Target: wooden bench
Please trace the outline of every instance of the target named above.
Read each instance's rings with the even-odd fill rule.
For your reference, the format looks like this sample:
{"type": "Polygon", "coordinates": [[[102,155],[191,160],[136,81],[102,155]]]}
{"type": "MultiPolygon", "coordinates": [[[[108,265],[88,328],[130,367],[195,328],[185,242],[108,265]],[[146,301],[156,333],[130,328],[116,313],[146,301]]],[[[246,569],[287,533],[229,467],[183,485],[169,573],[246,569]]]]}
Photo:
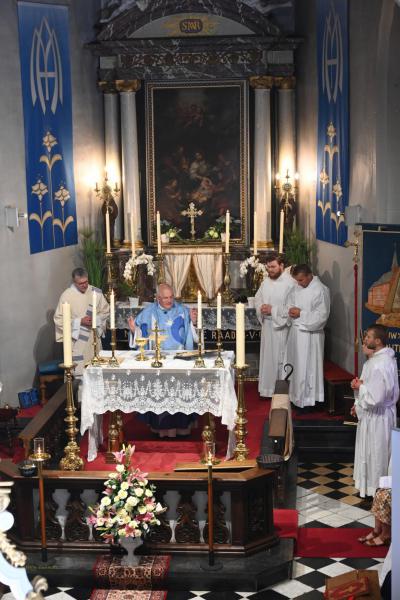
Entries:
{"type": "Polygon", "coordinates": [[[340,393],[343,399],[346,388],[349,388],[350,383],[355,376],[333,362],[325,359],[324,364],[324,380],[326,387],[328,402],[328,411],[330,414],[334,414],[336,410],[336,396],[340,393]]]}

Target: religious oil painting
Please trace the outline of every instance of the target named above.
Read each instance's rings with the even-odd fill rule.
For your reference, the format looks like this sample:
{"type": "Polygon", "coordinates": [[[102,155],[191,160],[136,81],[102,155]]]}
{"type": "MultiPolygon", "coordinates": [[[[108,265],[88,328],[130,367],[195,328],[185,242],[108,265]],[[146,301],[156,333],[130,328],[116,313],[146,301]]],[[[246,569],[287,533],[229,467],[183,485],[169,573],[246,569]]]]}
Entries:
{"type": "Polygon", "coordinates": [[[217,242],[225,230],[225,216],[228,209],[231,216],[231,242],[244,245],[248,240],[248,107],[248,90],[246,81],[235,80],[222,82],[177,84],[167,83],[150,83],[146,86],[148,201],[149,243],[155,243],[155,211],[160,210],[160,217],[166,228],[173,228],[181,242],[217,242]]]}

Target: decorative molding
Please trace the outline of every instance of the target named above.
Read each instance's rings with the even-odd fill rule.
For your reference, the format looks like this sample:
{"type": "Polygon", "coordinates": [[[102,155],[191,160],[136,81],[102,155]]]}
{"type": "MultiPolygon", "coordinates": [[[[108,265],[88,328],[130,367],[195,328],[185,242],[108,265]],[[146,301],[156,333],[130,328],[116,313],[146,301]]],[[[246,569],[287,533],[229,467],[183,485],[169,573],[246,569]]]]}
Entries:
{"type": "Polygon", "coordinates": [[[294,90],[296,87],[296,77],[294,76],[289,76],[287,77],[275,77],[275,84],[278,89],[285,90],[294,90]]]}
{"type": "Polygon", "coordinates": [[[134,79],[132,80],[116,80],[115,83],[116,89],[118,92],[125,93],[130,93],[139,91],[141,87],[141,81],[138,79],[134,79]]]}
{"type": "Polygon", "coordinates": [[[267,75],[261,75],[259,76],[253,76],[249,78],[249,83],[252,88],[257,89],[271,89],[275,84],[275,79],[273,76],[267,75]]]}
{"type": "Polygon", "coordinates": [[[100,91],[105,94],[116,94],[117,92],[116,86],[114,81],[106,81],[102,80],[97,82],[97,84],[100,91]]]}

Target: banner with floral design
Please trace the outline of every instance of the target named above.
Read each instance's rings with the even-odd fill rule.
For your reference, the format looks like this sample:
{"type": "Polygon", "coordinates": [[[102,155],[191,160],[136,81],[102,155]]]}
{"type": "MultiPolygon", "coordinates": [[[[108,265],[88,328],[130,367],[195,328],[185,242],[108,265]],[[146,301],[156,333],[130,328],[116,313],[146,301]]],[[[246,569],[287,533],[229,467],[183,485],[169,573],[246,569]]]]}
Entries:
{"type": "Polygon", "coordinates": [[[28,2],[18,2],[20,58],[24,115],[27,197],[30,248],[31,254],[74,244],[78,242],[73,168],[72,109],[69,44],[69,18],[67,6],[40,4],[28,2]]]}

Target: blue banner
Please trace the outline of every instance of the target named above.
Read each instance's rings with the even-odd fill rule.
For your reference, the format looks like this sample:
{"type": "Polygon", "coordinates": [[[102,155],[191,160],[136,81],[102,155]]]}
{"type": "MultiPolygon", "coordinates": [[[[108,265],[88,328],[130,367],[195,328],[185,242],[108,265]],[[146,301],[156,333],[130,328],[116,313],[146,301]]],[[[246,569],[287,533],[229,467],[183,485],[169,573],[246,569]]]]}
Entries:
{"type": "Polygon", "coordinates": [[[321,240],[342,246],[347,239],[347,228],[344,222],[344,213],[349,201],[349,103],[348,78],[349,68],[348,45],[348,15],[347,0],[318,0],[317,27],[318,91],[318,177],[316,195],[316,237],[321,240]]]}
{"type": "Polygon", "coordinates": [[[18,2],[20,56],[25,135],[26,174],[30,248],[31,253],[35,253],[74,244],[78,242],[73,165],[72,111],[70,64],[69,55],[69,16],[67,7],[27,2],[18,2]]]}

